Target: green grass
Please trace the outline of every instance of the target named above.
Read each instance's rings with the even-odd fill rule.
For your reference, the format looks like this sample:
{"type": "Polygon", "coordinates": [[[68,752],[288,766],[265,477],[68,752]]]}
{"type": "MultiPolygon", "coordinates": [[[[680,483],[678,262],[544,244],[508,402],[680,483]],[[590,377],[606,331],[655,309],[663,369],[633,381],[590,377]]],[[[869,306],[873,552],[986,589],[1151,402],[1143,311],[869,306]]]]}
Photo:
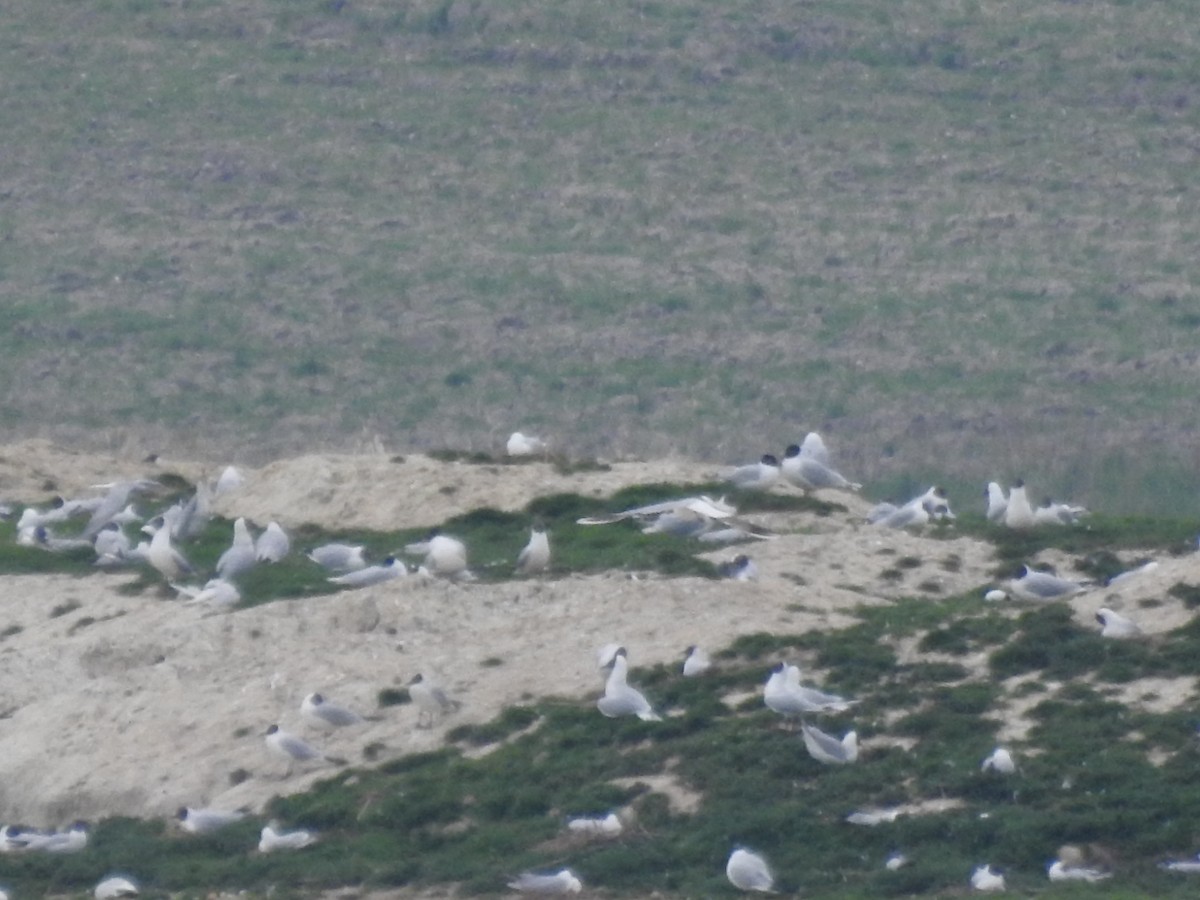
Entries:
{"type": "Polygon", "coordinates": [[[267,456],[315,446],[349,448],[377,433],[395,447],[463,447],[492,454],[513,427],[541,430],[581,455],[678,453],[723,461],[751,459],[815,426],[830,433],[845,468],[881,496],[922,471],[966,485],[1022,475],[1041,489],[1117,513],[1191,513],[1192,461],[1184,448],[1197,377],[1190,361],[1198,321],[1190,311],[1198,222],[1188,150],[1196,138],[1195,51],[1185,0],[1075,4],[834,2],[815,8],[777,2],[510,2],[501,8],[437,0],[183,5],[17,1],[7,11],[13,37],[0,55],[10,203],[0,250],[0,343],[12,384],[1,419],[11,435],[38,432],[104,447],[113,435],[200,454],[235,445],[267,456]]]}

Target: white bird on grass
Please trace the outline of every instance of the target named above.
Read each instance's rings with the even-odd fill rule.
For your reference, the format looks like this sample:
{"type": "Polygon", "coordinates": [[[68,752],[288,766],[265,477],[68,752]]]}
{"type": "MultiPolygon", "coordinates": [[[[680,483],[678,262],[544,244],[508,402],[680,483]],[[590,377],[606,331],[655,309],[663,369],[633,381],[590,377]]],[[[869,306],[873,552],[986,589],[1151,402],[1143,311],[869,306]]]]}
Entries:
{"type": "Polygon", "coordinates": [[[1001,774],[1013,774],[1016,770],[1016,765],[1010,752],[1002,747],[998,747],[981,763],[981,771],[991,770],[1001,774]]]}
{"type": "Polygon", "coordinates": [[[98,560],[109,558],[116,560],[123,561],[132,548],[130,538],[123,531],[120,524],[111,520],[96,533],[93,544],[98,560]]]}
{"type": "Polygon", "coordinates": [[[1188,874],[1200,874],[1200,854],[1195,859],[1176,861],[1167,861],[1160,864],[1160,868],[1165,870],[1188,874]]]}
{"type": "Polygon", "coordinates": [[[290,539],[282,527],[276,521],[271,521],[255,543],[255,551],[259,562],[275,563],[280,561],[286,557],[290,551],[290,539]]]}
{"type": "Polygon", "coordinates": [[[764,454],[758,462],[747,465],[737,467],[725,475],[723,480],[738,488],[745,490],[765,490],[769,488],[779,480],[781,476],[780,466],[776,456],[769,454],[764,454]]]}
{"type": "Polygon", "coordinates": [[[645,696],[627,683],[627,675],[628,667],[626,650],[622,647],[617,650],[612,661],[612,669],[606,682],[604,694],[597,702],[597,708],[607,717],[617,717],[627,715],[635,715],[643,721],[661,721],[661,716],[655,713],[645,696]]]}
{"type": "Polygon", "coordinates": [[[1006,889],[1004,874],[999,870],[993,870],[989,863],[976,868],[971,875],[970,882],[972,889],[983,892],[998,892],[1006,889]]]}
{"type": "Polygon", "coordinates": [[[206,834],[214,832],[237,822],[244,818],[245,814],[239,811],[231,811],[206,808],[192,808],[184,806],[179,809],[176,815],[182,829],[190,833],[199,834],[206,834]]]}
{"type": "Polygon", "coordinates": [[[95,886],[93,894],[95,900],[118,900],[118,898],[135,897],[139,895],[139,889],[135,882],[126,876],[113,875],[105,878],[95,886]]]}
{"type": "Polygon", "coordinates": [[[424,554],[423,568],[432,575],[460,580],[469,580],[473,577],[467,568],[467,548],[462,541],[434,530],[425,541],[406,545],[405,552],[413,554],[424,554]]]}
{"type": "Polygon", "coordinates": [[[15,828],[10,828],[6,836],[7,842],[20,850],[61,854],[79,852],[86,848],[88,843],[88,824],[82,821],[77,821],[67,831],[57,832],[19,831],[15,828]]]}
{"type": "Polygon", "coordinates": [[[811,756],[818,761],[826,764],[841,765],[856,762],[858,757],[857,731],[850,731],[840,740],[806,723],[802,723],[802,733],[805,745],[811,756]]]}
{"type": "Polygon", "coordinates": [[[816,689],[802,686],[800,682],[801,673],[798,667],[781,662],[772,672],[764,687],[764,702],[772,710],[786,717],[793,717],[811,713],[828,712],[840,712],[848,710],[854,703],[838,695],[824,692],[816,689]]]}
{"type": "Polygon", "coordinates": [[[263,853],[275,852],[282,850],[295,850],[304,848],[316,843],[317,837],[314,833],[306,830],[299,830],[288,832],[281,831],[277,822],[272,822],[261,829],[258,850],[263,853]]]}
{"type": "Polygon", "coordinates": [[[148,560],[151,566],[161,573],[169,581],[177,580],[193,572],[192,566],[183,555],[176,550],[171,541],[171,529],[167,527],[160,527],[154,534],[148,550],[148,560]]]}
{"type": "Polygon", "coordinates": [[[582,881],[569,869],[563,869],[556,873],[548,874],[529,872],[522,873],[506,885],[511,889],[523,892],[545,894],[556,894],[579,893],[582,889],[582,881]]]}
{"type": "Polygon", "coordinates": [[[216,573],[220,578],[228,579],[253,568],[258,562],[254,539],[250,532],[245,517],[238,517],[234,522],[232,544],[219,557],[216,566],[216,573]]]}
{"type": "Polygon", "coordinates": [[[986,517],[989,522],[998,523],[1003,521],[1008,503],[1008,499],[1005,495],[1002,487],[997,482],[993,481],[988,483],[985,494],[987,498],[987,504],[986,517]]]}
{"type": "Polygon", "coordinates": [[[1004,514],[1003,521],[1006,526],[1012,528],[1024,528],[1031,527],[1036,524],[1033,510],[1027,496],[1025,484],[1022,480],[1018,480],[1012,487],[1010,491],[1004,514]]]}
{"type": "Polygon", "coordinates": [[[548,567],[551,555],[550,546],[545,529],[539,525],[535,525],[531,530],[530,539],[524,548],[519,553],[516,565],[516,573],[526,575],[544,572],[548,567]]]}
{"type": "Polygon", "coordinates": [[[1041,506],[1034,510],[1034,516],[1035,524],[1070,525],[1076,525],[1081,517],[1088,515],[1088,511],[1085,507],[1057,502],[1047,497],[1041,506]]]}
{"type": "Polygon", "coordinates": [[[1048,866],[1048,879],[1055,882],[1068,881],[1083,881],[1089,883],[1095,883],[1110,878],[1112,873],[1093,868],[1075,864],[1070,864],[1058,858],[1048,866]]]}
{"type": "Polygon", "coordinates": [[[695,677],[708,671],[711,667],[711,659],[705,651],[696,645],[692,645],[685,649],[685,657],[682,669],[683,677],[695,677]]]}
{"type": "Polygon", "coordinates": [[[242,475],[236,467],[229,465],[222,471],[215,484],[214,495],[219,496],[230,493],[241,487],[244,483],[244,479],[242,475]]]}
{"type": "Polygon", "coordinates": [[[576,833],[609,837],[614,837],[620,834],[623,829],[622,822],[615,812],[611,812],[604,816],[571,818],[567,823],[568,830],[576,833]]]}
{"type": "Polygon", "coordinates": [[[342,543],[330,543],[315,548],[306,555],[310,560],[328,570],[338,572],[349,572],[362,570],[367,566],[363,555],[365,548],[361,545],[350,545],[342,543]]]}
{"type": "Polygon", "coordinates": [[[1095,617],[1102,627],[1101,633],[1102,637],[1118,639],[1127,639],[1140,637],[1143,633],[1140,627],[1133,621],[1107,608],[1101,608],[1096,612],[1095,617]]]}
{"type": "Polygon", "coordinates": [[[388,556],[379,564],[346,573],[341,575],[328,578],[328,582],[342,586],[357,588],[378,584],[407,575],[407,569],[404,563],[399,561],[393,556],[388,556]]]}
{"type": "Polygon", "coordinates": [[[774,893],[774,877],[768,864],[763,856],[744,848],[736,848],[731,854],[727,862],[726,875],[731,884],[741,890],[774,893]]]}

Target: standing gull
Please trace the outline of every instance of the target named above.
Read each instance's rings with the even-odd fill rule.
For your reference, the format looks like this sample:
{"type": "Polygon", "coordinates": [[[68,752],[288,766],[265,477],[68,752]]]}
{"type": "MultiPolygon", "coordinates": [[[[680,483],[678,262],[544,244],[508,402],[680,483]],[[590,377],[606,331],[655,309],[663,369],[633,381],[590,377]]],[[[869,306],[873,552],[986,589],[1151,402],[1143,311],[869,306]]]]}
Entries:
{"type": "Polygon", "coordinates": [[[287,534],[277,522],[271,521],[264,532],[259,536],[255,544],[255,551],[259,561],[271,563],[278,562],[287,556],[290,551],[290,540],[287,534]]]}
{"type": "Polygon", "coordinates": [[[785,457],[780,466],[783,478],[806,491],[829,488],[857,491],[861,488],[861,484],[852,482],[820,460],[804,453],[799,445],[792,444],[786,449],[785,457]]]}
{"type": "Polygon", "coordinates": [[[981,771],[991,770],[1001,774],[1013,774],[1016,770],[1016,766],[1010,752],[1002,747],[998,747],[981,763],[981,771]]]}
{"type": "Polygon", "coordinates": [[[449,712],[457,710],[460,706],[459,702],[450,698],[442,687],[432,682],[419,672],[409,683],[408,687],[410,696],[418,707],[418,716],[417,727],[432,727],[434,721],[449,712]]]}
{"type": "Polygon", "coordinates": [[[177,580],[193,571],[191,564],[176,550],[171,541],[171,529],[165,525],[156,531],[149,545],[148,558],[150,565],[160,572],[169,581],[177,580]]]}
{"type": "Polygon", "coordinates": [[[547,569],[550,561],[550,546],[545,529],[540,524],[534,526],[531,530],[530,539],[518,556],[515,573],[524,575],[535,574],[543,572],[547,569]]]}
{"type": "Polygon", "coordinates": [[[231,546],[222,553],[216,564],[216,575],[223,579],[228,579],[253,568],[258,562],[254,541],[244,517],[238,517],[234,522],[231,546]]]}
{"type": "Polygon", "coordinates": [[[1001,523],[1004,519],[1008,501],[1001,486],[997,482],[993,481],[988,483],[985,494],[987,501],[986,517],[988,521],[995,523],[1001,523]]]}
{"type": "Polygon", "coordinates": [[[296,736],[280,729],[278,725],[272,724],[267,730],[265,736],[265,742],[269,750],[288,761],[287,768],[283,777],[288,777],[292,774],[294,763],[299,762],[321,761],[326,762],[336,762],[315,747],[296,736]]]}
{"type": "Polygon", "coordinates": [[[661,721],[661,717],[653,710],[650,704],[642,693],[627,683],[627,653],[624,647],[617,649],[612,661],[612,669],[606,682],[604,695],[597,702],[598,709],[607,717],[617,717],[625,715],[635,715],[643,721],[661,721]]]}
{"type": "Polygon", "coordinates": [[[1102,625],[1101,636],[1107,638],[1126,639],[1140,637],[1143,633],[1140,627],[1133,621],[1107,608],[1100,608],[1095,615],[1096,620],[1102,625]]]}
{"type": "Polygon", "coordinates": [[[1003,518],[1004,524],[1011,528],[1025,528],[1033,526],[1035,522],[1034,513],[1026,493],[1026,488],[1023,480],[1018,480],[1011,489],[1009,495],[1003,518]]]}
{"type": "Polygon", "coordinates": [[[685,649],[685,658],[682,669],[682,674],[686,677],[695,677],[708,671],[711,667],[711,661],[707,653],[697,645],[692,645],[685,649]]]}

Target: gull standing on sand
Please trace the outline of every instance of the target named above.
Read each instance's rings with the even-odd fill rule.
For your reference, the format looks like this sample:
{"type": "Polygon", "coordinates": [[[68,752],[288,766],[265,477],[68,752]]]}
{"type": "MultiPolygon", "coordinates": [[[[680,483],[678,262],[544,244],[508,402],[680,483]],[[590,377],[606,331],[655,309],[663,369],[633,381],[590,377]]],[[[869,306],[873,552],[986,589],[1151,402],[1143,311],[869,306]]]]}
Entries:
{"type": "Polygon", "coordinates": [[[740,890],[774,893],[774,877],[764,857],[744,848],[736,848],[729,857],[726,868],[726,874],[729,881],[740,890]]]}
{"type": "Polygon", "coordinates": [[[1106,638],[1125,639],[1140,637],[1143,633],[1140,627],[1131,620],[1107,608],[1100,608],[1094,616],[1102,627],[1101,636],[1106,638]]]}
{"type": "Polygon", "coordinates": [[[367,566],[363,555],[365,548],[361,545],[350,545],[342,543],[330,543],[315,548],[307,554],[308,558],[325,569],[336,572],[348,572],[362,570],[367,566]]]}
{"type": "Polygon", "coordinates": [[[301,849],[317,842],[316,834],[306,830],[298,830],[290,832],[281,831],[277,822],[273,821],[261,829],[258,850],[263,853],[267,853],[282,850],[292,850],[301,849]]]}
{"type": "Polygon", "coordinates": [[[840,740],[806,723],[802,723],[802,733],[806,748],[812,757],[823,764],[841,765],[855,762],[858,758],[857,731],[850,731],[840,740]]]}
{"type": "Polygon", "coordinates": [[[1023,565],[1023,573],[1021,577],[1010,582],[1010,593],[1023,600],[1049,601],[1063,599],[1082,592],[1086,589],[1085,584],[1058,577],[1049,573],[1034,571],[1023,565]]]}
{"type": "Polygon", "coordinates": [[[404,563],[399,561],[393,556],[388,556],[379,564],[346,573],[342,575],[327,578],[328,582],[343,586],[358,588],[378,584],[407,575],[407,569],[404,563]]]}
{"type": "Polygon", "coordinates": [[[418,707],[418,716],[417,727],[432,727],[435,721],[449,712],[457,710],[461,704],[457,701],[450,698],[442,687],[428,679],[419,672],[408,684],[409,695],[418,707]]]}
{"type": "Polygon", "coordinates": [[[267,729],[265,736],[265,742],[268,749],[272,752],[288,761],[288,766],[283,777],[290,777],[295,762],[308,762],[316,760],[324,762],[335,762],[317,748],[294,735],[280,729],[278,725],[274,724],[267,729]]]}
{"type": "Polygon", "coordinates": [[[530,539],[518,556],[515,573],[524,575],[535,574],[543,572],[547,569],[550,561],[550,545],[544,528],[539,524],[532,527],[530,539]]]}
{"type": "Polygon", "coordinates": [[[606,682],[604,695],[597,702],[598,709],[607,717],[617,717],[625,715],[635,715],[643,721],[661,721],[661,716],[654,712],[650,704],[642,693],[627,683],[627,653],[624,647],[617,649],[612,661],[612,669],[606,682]]]}
{"type": "Polygon", "coordinates": [[[548,874],[529,872],[524,872],[506,885],[511,889],[524,892],[544,894],[555,894],[578,893],[582,890],[582,881],[569,869],[563,869],[556,873],[548,874]]]}
{"type": "Polygon", "coordinates": [[[302,717],[312,726],[327,731],[332,728],[338,728],[351,726],[364,723],[364,717],[350,709],[337,704],[328,702],[320,693],[310,693],[303,699],[300,710],[302,717]]]}

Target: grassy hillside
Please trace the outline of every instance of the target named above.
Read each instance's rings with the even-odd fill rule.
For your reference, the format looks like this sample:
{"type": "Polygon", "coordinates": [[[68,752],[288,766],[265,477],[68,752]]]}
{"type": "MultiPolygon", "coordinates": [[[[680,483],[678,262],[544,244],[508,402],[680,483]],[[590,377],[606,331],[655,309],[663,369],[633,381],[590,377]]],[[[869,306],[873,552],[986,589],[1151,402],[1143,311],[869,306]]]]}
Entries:
{"type": "Polygon", "coordinates": [[[551,435],[579,453],[683,454],[725,460],[753,458],[815,426],[833,437],[845,467],[881,495],[933,477],[960,485],[1023,475],[1041,489],[1116,511],[1193,510],[1192,400],[1200,383],[1196,281],[1197,48],[1189,4],[884,2],[531,2],[318,0],[14,2],[0,53],[5,152],[0,169],[0,342],[10,380],[0,420],[9,433],[43,433],[96,446],[172,447],[216,457],[262,458],[304,446],[355,447],[379,434],[390,446],[494,448],[516,426],[551,435]]]}

